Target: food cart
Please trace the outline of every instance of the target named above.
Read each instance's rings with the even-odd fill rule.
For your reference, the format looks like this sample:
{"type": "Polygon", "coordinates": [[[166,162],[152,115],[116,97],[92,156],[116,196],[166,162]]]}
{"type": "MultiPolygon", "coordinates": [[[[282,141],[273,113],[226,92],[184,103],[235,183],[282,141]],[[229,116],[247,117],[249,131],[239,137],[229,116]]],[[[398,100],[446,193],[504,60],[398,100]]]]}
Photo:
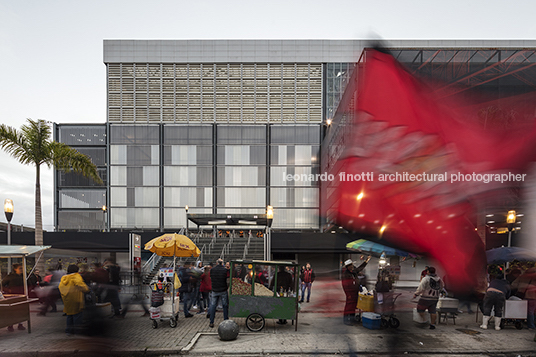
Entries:
{"type": "MultiPolygon", "coordinates": [[[[28,333],[31,333],[30,312],[29,304],[39,300],[36,298],[28,298],[28,288],[27,283],[24,286],[24,295],[14,294],[3,294],[4,299],[0,299],[0,316],[3,316],[0,320],[0,328],[1,328],[27,321],[27,327],[28,333]]],[[[23,270],[23,280],[27,282],[26,263],[26,257],[37,253],[41,253],[45,250],[50,248],[50,246],[8,245],[0,245],[0,258],[22,258],[23,270]]]]}
{"type": "MultiPolygon", "coordinates": [[[[161,287],[164,300],[164,303],[160,309],[151,311],[152,328],[158,328],[158,320],[162,321],[168,319],[172,328],[176,328],[179,315],[179,305],[175,303],[176,297],[176,291],[180,286],[180,282],[175,272],[176,266],[176,257],[199,257],[200,251],[196,245],[185,235],[174,233],[167,233],[151,240],[145,244],[145,250],[148,250],[159,256],[169,257],[173,257],[173,267],[162,271],[162,277],[167,279],[173,277],[173,282],[169,284],[165,284],[161,287]]],[[[158,287],[158,283],[152,284],[152,288],[158,287]]]]}
{"type": "Polygon", "coordinates": [[[280,321],[291,320],[297,331],[298,309],[298,294],[299,266],[295,262],[247,260],[233,260],[231,266],[229,297],[229,317],[246,317],[246,325],[249,330],[255,332],[262,330],[265,325],[265,318],[280,319],[280,321]],[[283,278],[288,274],[280,274],[284,271],[291,275],[291,282],[282,286],[283,278]]]}

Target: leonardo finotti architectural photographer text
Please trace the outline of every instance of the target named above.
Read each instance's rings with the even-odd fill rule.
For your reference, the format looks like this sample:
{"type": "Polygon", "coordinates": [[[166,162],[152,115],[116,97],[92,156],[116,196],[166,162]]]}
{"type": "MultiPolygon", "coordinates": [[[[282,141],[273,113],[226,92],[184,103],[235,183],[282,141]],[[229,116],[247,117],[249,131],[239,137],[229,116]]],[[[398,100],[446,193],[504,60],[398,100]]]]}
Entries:
{"type": "Polygon", "coordinates": [[[317,174],[288,174],[283,171],[283,181],[300,181],[304,182],[321,181],[333,181],[337,178],[340,181],[353,181],[357,182],[362,181],[398,182],[412,182],[416,181],[429,182],[480,182],[484,183],[497,182],[503,183],[506,182],[517,182],[524,181],[527,174],[507,173],[487,173],[483,174],[477,173],[465,174],[460,172],[456,173],[428,173],[424,172],[415,174],[407,172],[385,173],[364,172],[355,174],[349,174],[345,172],[341,172],[336,175],[327,173],[317,174]]]}

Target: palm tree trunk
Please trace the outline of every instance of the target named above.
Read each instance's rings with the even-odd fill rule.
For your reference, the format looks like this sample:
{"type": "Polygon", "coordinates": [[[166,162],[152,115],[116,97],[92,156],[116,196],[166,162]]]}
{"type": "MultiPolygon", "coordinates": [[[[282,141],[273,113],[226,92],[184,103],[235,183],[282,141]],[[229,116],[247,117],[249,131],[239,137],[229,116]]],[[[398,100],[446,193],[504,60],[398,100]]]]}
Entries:
{"type": "Polygon", "coordinates": [[[35,245],[43,245],[43,240],[42,217],[41,199],[40,182],[40,168],[38,165],[36,168],[36,179],[35,202],[35,245]]]}
{"type": "MultiPolygon", "coordinates": [[[[35,245],[43,245],[43,239],[42,216],[41,200],[40,181],[40,166],[36,164],[36,178],[35,201],[35,245]]],[[[45,272],[45,265],[43,256],[36,266],[37,270],[38,268],[41,272],[45,272]]]]}

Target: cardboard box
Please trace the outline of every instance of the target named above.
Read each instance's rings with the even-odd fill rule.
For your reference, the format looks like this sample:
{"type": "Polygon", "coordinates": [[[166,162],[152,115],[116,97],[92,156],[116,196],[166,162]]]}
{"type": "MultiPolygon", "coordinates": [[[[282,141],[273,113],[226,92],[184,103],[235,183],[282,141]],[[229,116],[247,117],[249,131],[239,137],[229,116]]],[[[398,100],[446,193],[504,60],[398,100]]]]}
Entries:
{"type": "Polygon", "coordinates": [[[374,312],[374,297],[373,295],[369,295],[359,294],[358,299],[357,308],[363,311],[368,312],[374,312]]]}
{"type": "Polygon", "coordinates": [[[364,312],[362,315],[362,322],[363,326],[369,329],[380,329],[381,325],[381,318],[380,314],[373,313],[369,312],[364,312]]]}

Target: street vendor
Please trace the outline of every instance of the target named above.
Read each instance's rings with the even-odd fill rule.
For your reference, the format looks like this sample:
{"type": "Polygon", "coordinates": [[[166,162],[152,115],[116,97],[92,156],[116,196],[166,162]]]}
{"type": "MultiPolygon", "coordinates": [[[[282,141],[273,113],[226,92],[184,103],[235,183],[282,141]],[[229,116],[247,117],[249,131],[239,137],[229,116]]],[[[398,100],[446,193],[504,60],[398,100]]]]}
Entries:
{"type": "MultiPolygon", "coordinates": [[[[20,294],[20,295],[24,294],[24,288],[23,267],[20,263],[16,263],[12,265],[12,272],[5,277],[2,281],[2,285],[4,293],[13,294],[20,294]]],[[[26,329],[20,322],[17,330],[24,330],[26,329]]],[[[13,324],[7,327],[9,332],[14,332],[13,324]]]]}
{"type": "MultiPolygon", "coordinates": [[[[292,287],[292,282],[293,278],[291,274],[287,272],[284,265],[280,265],[278,268],[276,289],[275,292],[283,295],[280,296],[286,296],[292,287]]],[[[274,288],[275,275],[271,281],[269,286],[270,290],[274,288]]],[[[287,319],[280,319],[276,322],[279,324],[287,324],[287,319]]]]}
{"type": "Polygon", "coordinates": [[[344,262],[344,266],[342,274],[342,285],[346,296],[346,300],[343,315],[343,322],[347,325],[353,325],[356,323],[355,316],[355,312],[358,300],[358,294],[360,290],[360,285],[358,279],[358,273],[362,271],[366,266],[370,259],[370,255],[357,269],[350,258],[344,262]]]}

